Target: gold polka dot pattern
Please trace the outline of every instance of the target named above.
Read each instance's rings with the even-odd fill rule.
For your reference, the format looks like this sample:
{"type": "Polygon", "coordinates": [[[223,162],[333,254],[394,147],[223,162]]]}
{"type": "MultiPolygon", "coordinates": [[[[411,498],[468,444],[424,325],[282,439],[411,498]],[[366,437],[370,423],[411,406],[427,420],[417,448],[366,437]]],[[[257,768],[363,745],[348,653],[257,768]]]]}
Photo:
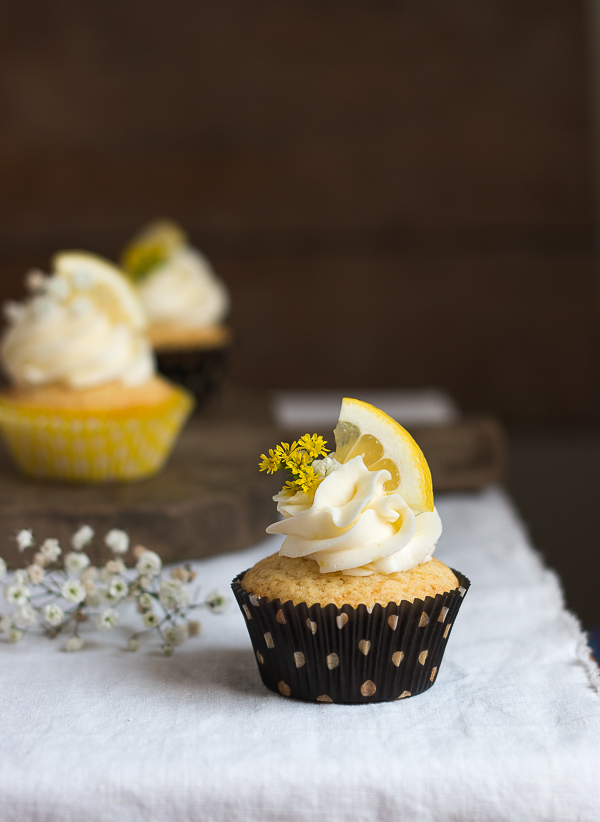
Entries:
{"type": "Polygon", "coordinates": [[[326,661],[327,666],[329,670],[333,670],[339,666],[339,658],[336,653],[332,653],[327,656],[326,661]]]}

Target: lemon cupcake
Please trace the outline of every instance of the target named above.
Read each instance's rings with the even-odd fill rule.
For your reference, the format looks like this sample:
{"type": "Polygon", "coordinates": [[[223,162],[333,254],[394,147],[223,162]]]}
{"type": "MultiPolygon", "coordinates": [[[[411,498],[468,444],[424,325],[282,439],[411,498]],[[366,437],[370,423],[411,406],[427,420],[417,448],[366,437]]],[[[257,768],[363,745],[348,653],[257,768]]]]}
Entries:
{"type": "Polygon", "coordinates": [[[408,432],[381,411],[357,400],[344,399],[335,435],[336,452],[328,455],[324,438],[308,434],[290,445],[283,443],[262,457],[261,471],[287,470],[290,478],[275,499],[283,519],[268,527],[267,532],[286,536],[279,552],[262,560],[232,582],[233,591],[243,612],[264,685],[284,696],[319,702],[362,703],[409,698],[426,690],[435,682],[450,632],[470,581],[432,556],[443,528],[434,503],[430,471],[424,456],[408,432]]]}
{"type": "Polygon", "coordinates": [[[148,333],[156,351],[159,371],[173,380],[185,386],[194,393],[199,402],[203,402],[222,380],[232,343],[231,332],[223,321],[229,309],[230,301],[226,286],[217,276],[205,256],[190,245],[184,232],[176,224],[162,219],[144,228],[125,250],[122,257],[123,268],[135,285],[150,320],[148,333]]]}
{"type": "Polygon", "coordinates": [[[51,277],[34,271],[26,280],[32,295],[23,303],[9,303],[4,307],[9,324],[0,344],[0,360],[12,385],[0,392],[0,426],[14,460],[22,472],[32,477],[97,482],[140,479],[154,474],[163,464],[194,402],[188,393],[156,375],[151,345],[145,335],[146,315],[133,289],[119,271],[101,258],[81,252],[66,252],[55,255],[51,277]]]}

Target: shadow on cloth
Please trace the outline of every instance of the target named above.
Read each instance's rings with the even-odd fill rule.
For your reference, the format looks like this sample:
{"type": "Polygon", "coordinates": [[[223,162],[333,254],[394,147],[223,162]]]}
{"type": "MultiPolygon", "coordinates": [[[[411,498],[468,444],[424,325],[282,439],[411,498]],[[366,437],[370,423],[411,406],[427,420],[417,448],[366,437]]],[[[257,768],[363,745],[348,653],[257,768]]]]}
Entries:
{"type": "Polygon", "coordinates": [[[214,698],[221,692],[247,696],[254,699],[258,697],[271,698],[275,695],[265,688],[260,677],[252,648],[194,648],[191,642],[182,648],[178,648],[172,656],[167,658],[159,652],[151,653],[140,659],[139,672],[160,683],[160,687],[175,694],[193,696],[205,695],[214,698]]]}

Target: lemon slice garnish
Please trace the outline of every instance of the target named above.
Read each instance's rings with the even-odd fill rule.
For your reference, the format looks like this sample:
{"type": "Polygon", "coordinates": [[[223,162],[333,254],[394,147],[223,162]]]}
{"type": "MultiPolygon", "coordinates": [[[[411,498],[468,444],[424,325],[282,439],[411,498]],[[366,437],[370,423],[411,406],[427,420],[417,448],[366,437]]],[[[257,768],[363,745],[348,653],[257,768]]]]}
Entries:
{"type": "Polygon", "coordinates": [[[434,506],[431,473],[422,451],[408,432],[387,414],[367,403],[354,399],[344,398],[335,432],[336,449],[335,458],[343,463],[359,455],[363,457],[366,466],[372,471],[385,469],[390,472],[392,478],[383,485],[387,493],[398,492],[415,511],[433,511],[434,506]]]}
{"type": "Polygon", "coordinates": [[[119,269],[101,257],[82,251],[56,253],[53,259],[53,268],[57,278],[54,287],[62,304],[75,306],[79,303],[88,301],[106,314],[114,324],[123,324],[139,330],[144,329],[147,324],[146,316],[139,298],[131,285],[119,269]]]}
{"type": "Polygon", "coordinates": [[[150,224],[140,232],[124,250],[121,261],[124,270],[134,281],[141,280],[153,270],[167,261],[173,252],[187,243],[187,236],[177,224],[168,220],[159,220],[150,224]]]}

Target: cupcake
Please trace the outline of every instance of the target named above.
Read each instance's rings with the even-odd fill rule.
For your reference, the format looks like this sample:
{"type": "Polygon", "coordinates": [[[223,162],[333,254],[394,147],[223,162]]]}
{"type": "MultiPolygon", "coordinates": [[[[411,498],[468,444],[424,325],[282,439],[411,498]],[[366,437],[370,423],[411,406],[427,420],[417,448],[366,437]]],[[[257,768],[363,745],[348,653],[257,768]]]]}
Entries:
{"type": "Polygon", "coordinates": [[[443,528],[434,503],[430,471],[424,456],[412,437],[395,421],[373,406],[353,399],[344,399],[335,435],[336,451],[330,454],[322,437],[308,434],[292,444],[283,443],[262,457],[261,471],[287,471],[290,477],[274,500],[283,518],[266,529],[285,538],[279,552],[262,560],[234,580],[232,587],[245,619],[263,683],[283,696],[318,702],[363,703],[409,698],[426,690],[435,682],[451,630],[470,581],[432,556],[443,528]]]}
{"type": "Polygon", "coordinates": [[[9,303],[4,307],[9,324],[0,343],[0,360],[11,385],[0,392],[0,427],[16,464],[23,473],[31,477],[96,482],[143,479],[161,469],[194,402],[187,392],[156,375],[151,345],[145,335],[146,321],[144,310],[129,283],[115,267],[100,258],[81,252],[66,252],[55,255],[51,277],[35,271],[26,278],[30,296],[24,303],[9,303]]]}
{"type": "Polygon", "coordinates": [[[229,309],[230,301],[226,286],[217,276],[205,256],[190,245],[184,232],[172,222],[160,220],[144,228],[125,250],[122,257],[122,266],[133,282],[149,318],[149,336],[154,346],[160,372],[191,390],[201,404],[223,379],[232,340],[230,331],[223,321],[229,309]]]}

